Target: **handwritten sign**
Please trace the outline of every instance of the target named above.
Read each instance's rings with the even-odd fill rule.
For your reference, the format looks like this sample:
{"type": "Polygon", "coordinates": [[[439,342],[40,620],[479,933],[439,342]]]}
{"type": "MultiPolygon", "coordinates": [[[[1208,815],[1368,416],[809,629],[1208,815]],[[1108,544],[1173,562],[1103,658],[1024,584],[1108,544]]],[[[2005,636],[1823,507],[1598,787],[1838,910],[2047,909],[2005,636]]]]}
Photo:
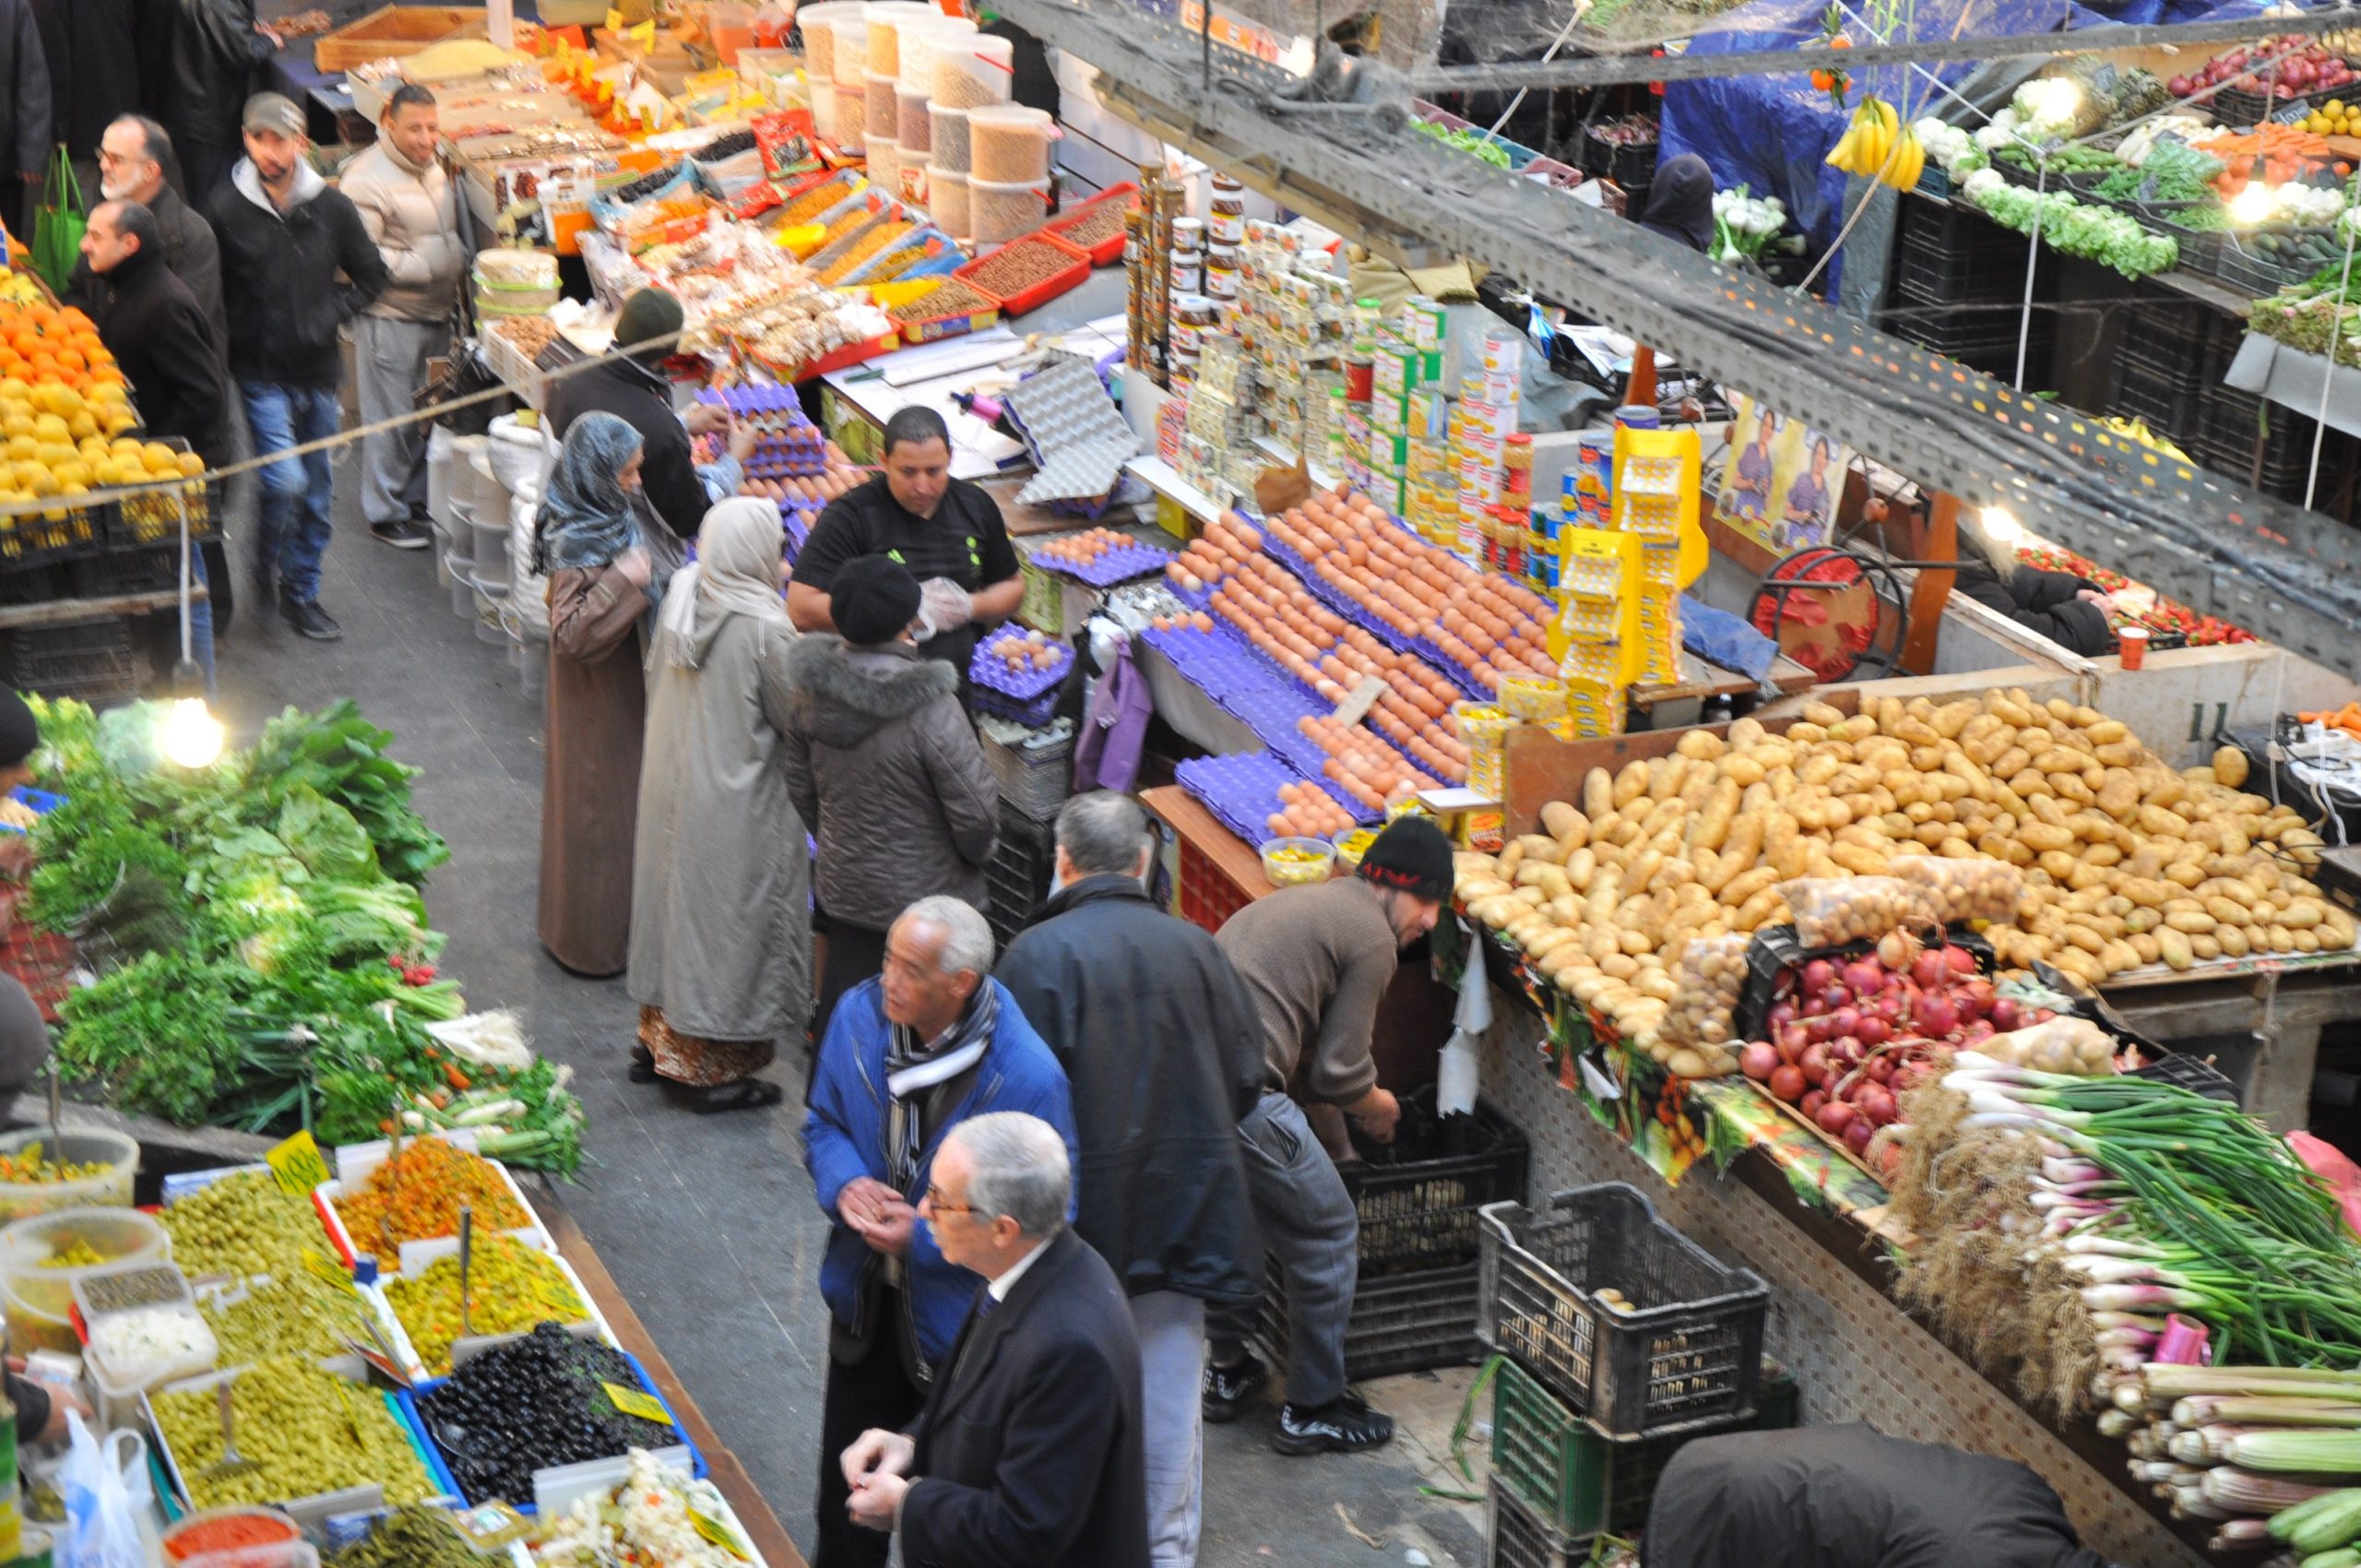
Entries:
{"type": "Polygon", "coordinates": [[[673,1424],[671,1416],[661,1402],[648,1393],[611,1382],[601,1384],[618,1412],[670,1426],[673,1424]]]}
{"type": "Polygon", "coordinates": [[[318,1186],[332,1176],[310,1130],[301,1130],[269,1150],[265,1158],[282,1191],[306,1197],[318,1186]]]}

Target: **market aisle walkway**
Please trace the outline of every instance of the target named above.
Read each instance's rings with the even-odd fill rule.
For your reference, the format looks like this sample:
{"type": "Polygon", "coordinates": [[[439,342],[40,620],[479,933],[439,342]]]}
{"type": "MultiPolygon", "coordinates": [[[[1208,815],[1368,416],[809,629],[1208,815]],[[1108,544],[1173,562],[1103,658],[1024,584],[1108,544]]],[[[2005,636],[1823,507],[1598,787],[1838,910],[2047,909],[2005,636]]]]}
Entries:
{"type": "MultiPolygon", "coordinates": [[[[825,1230],[800,1161],[800,1059],[771,1069],[791,1092],[777,1112],[698,1117],[623,1077],[635,1012],[621,982],[571,978],[542,954],[533,935],[542,758],[542,712],[499,647],[484,644],[454,612],[427,552],[396,552],[371,540],[359,517],[354,468],[338,469],[337,538],[327,560],[321,601],[346,629],[340,645],[306,644],[260,607],[243,602],[219,659],[222,710],[238,744],[289,703],[311,708],[349,695],[397,738],[397,754],[425,771],[417,787],[418,806],[455,851],[426,889],[434,923],[451,938],[443,961],[476,1005],[518,1008],[539,1051],[572,1066],[591,1120],[583,1184],[565,1194],[584,1230],[688,1388],[801,1548],[807,1549],[825,1348],[825,1314],[814,1288],[825,1230]]],[[[1413,1543],[1400,1521],[1425,1515],[1462,1564],[1481,1560],[1463,1516],[1418,1498],[1414,1447],[1362,1459],[1277,1460],[1263,1443],[1264,1422],[1209,1431],[1205,1568],[1399,1562],[1413,1543]],[[1348,1533],[1335,1508],[1341,1501],[1358,1528],[1389,1544],[1377,1550],[1348,1533]]],[[[1419,1381],[1446,1431],[1458,1396],[1427,1379],[1419,1381]]],[[[1395,1408],[1418,1392],[1387,1385],[1380,1401],[1395,1408]]]]}

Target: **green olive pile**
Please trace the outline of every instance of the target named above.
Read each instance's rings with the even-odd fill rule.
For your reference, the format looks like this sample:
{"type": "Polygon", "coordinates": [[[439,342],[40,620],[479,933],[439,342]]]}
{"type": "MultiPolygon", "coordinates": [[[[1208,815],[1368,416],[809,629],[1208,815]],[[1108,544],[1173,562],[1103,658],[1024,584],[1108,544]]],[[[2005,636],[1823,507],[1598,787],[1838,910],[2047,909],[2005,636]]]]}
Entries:
{"type": "Polygon", "coordinates": [[[267,1170],[253,1170],[224,1177],[165,1206],[159,1217],[172,1243],[172,1257],[191,1277],[218,1273],[243,1276],[267,1274],[276,1278],[291,1278],[303,1271],[304,1252],[330,1259],[334,1253],[310,1198],[284,1192],[267,1170]]]}
{"type": "Polygon", "coordinates": [[[400,1507],[379,1521],[368,1536],[327,1558],[330,1568],[484,1568],[488,1561],[463,1538],[447,1509],[428,1505],[400,1507]]]}
{"type": "Polygon", "coordinates": [[[203,1473],[221,1456],[223,1445],[214,1391],[164,1393],[152,1396],[155,1418],[193,1502],[200,1508],[287,1501],[380,1481],[388,1503],[421,1503],[437,1491],[403,1429],[375,1392],[336,1377],[303,1357],[281,1357],[257,1362],[239,1374],[231,1387],[238,1451],[260,1467],[208,1479],[203,1473]]]}
{"type": "Polygon", "coordinates": [[[369,1312],[362,1297],[348,1288],[340,1289],[304,1271],[289,1279],[252,1283],[246,1296],[225,1306],[209,1297],[199,1301],[199,1309],[220,1345],[222,1365],[232,1365],[280,1355],[341,1355],[349,1352],[348,1336],[364,1345],[373,1344],[365,1323],[369,1312]]]}

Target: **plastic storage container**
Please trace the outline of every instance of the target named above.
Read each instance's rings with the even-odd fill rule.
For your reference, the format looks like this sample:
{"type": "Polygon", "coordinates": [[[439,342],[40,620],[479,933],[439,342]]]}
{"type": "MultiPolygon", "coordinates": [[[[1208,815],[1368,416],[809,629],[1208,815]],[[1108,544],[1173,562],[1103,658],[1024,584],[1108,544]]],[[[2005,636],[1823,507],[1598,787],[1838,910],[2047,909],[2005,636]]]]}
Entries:
{"type": "Polygon", "coordinates": [[[233,1505],[209,1509],[193,1514],[172,1525],[161,1538],[164,1559],[167,1563],[178,1564],[196,1560],[201,1551],[208,1557],[228,1555],[233,1550],[261,1550],[262,1542],[252,1548],[230,1549],[216,1547],[208,1550],[205,1540],[208,1526],[231,1519],[256,1521],[250,1528],[258,1536],[265,1527],[283,1530],[283,1539],[291,1546],[302,1544],[301,1528],[292,1518],[278,1510],[260,1506],[233,1505]]]}
{"type": "Polygon", "coordinates": [[[1556,1194],[1541,1211],[1505,1202],[1482,1208],[1481,1333],[1487,1343],[1515,1357],[1605,1437],[1653,1436],[1744,1420],[1753,1414],[1768,1295],[1764,1282],[1750,1272],[1723,1265],[1657,1217],[1646,1197],[1626,1183],[1608,1183],[1556,1194]],[[1628,1306],[1611,1306],[1599,1298],[1611,1288],[1628,1306]]]}
{"type": "Polygon", "coordinates": [[[896,138],[898,113],[896,84],[892,76],[872,70],[864,75],[864,128],[866,139],[872,141],[880,139],[892,140],[896,138]]]}
{"type": "Polygon", "coordinates": [[[965,175],[971,170],[969,111],[931,101],[931,162],[937,168],[965,175]]]}
{"type": "Polygon", "coordinates": [[[1014,68],[1014,43],[1008,39],[979,34],[968,38],[941,42],[934,46],[933,101],[951,107],[963,108],[1008,103],[1013,96],[1014,68]]]}
{"type": "Polygon", "coordinates": [[[837,135],[835,139],[840,150],[854,153],[862,152],[866,139],[866,89],[863,84],[846,85],[839,82],[836,89],[837,135]]]}
{"type": "Polygon", "coordinates": [[[814,75],[807,78],[805,86],[810,99],[814,130],[822,139],[833,142],[839,138],[837,87],[833,80],[814,75]]]}
{"type": "Polygon", "coordinates": [[[54,1138],[45,1127],[0,1135],[0,1157],[19,1158],[30,1146],[41,1145],[45,1158],[55,1163],[103,1165],[104,1170],[76,1181],[52,1183],[0,1182],[0,1225],[54,1210],[79,1207],[131,1207],[139,1152],[136,1142],[125,1134],[104,1129],[67,1127],[54,1138]]]}
{"type": "Polygon", "coordinates": [[[740,51],[755,45],[755,8],[738,0],[714,0],[706,8],[706,29],[714,49],[723,65],[735,69],[740,51]]]}
{"type": "Polygon", "coordinates": [[[971,222],[968,182],[966,174],[931,163],[928,167],[930,213],[933,223],[948,236],[962,241],[971,238],[971,222]]]}
{"type": "Polygon", "coordinates": [[[898,81],[903,85],[931,94],[937,42],[950,42],[977,33],[977,23],[971,18],[937,14],[904,22],[899,30],[898,81]]]}
{"type": "Polygon", "coordinates": [[[796,15],[796,24],[803,39],[804,53],[803,68],[808,83],[835,80],[837,35],[836,29],[838,18],[860,14],[865,7],[857,0],[828,0],[825,3],[802,6],[796,15]]]}
{"type": "Polygon", "coordinates": [[[872,0],[862,7],[867,29],[867,69],[892,77],[899,75],[899,26],[907,19],[941,15],[933,6],[912,0],[872,0]]]}
{"type": "Polygon", "coordinates": [[[834,37],[831,59],[833,78],[840,89],[861,89],[868,67],[869,5],[848,4],[826,20],[834,37]]]}
{"type": "Polygon", "coordinates": [[[1039,228],[1046,215],[1049,192],[1046,179],[1008,184],[990,182],[971,174],[967,182],[972,238],[978,247],[1004,244],[1039,228]]]}
{"type": "Polygon", "coordinates": [[[1275,885],[1282,886],[1326,881],[1333,872],[1335,853],[1335,845],[1324,839],[1288,836],[1272,838],[1260,845],[1260,856],[1264,875],[1275,885]]]}
{"type": "Polygon", "coordinates": [[[900,175],[901,160],[898,146],[889,137],[880,137],[872,135],[864,141],[868,178],[875,190],[897,197],[901,188],[900,175]]]}
{"type": "Polygon", "coordinates": [[[0,1286],[5,1286],[6,1324],[10,1348],[18,1354],[34,1348],[78,1352],[80,1343],[71,1323],[74,1282],[93,1270],[123,1262],[156,1262],[170,1256],[170,1241],[158,1221],[130,1208],[84,1207],[53,1211],[17,1221],[0,1232],[0,1286]],[[87,1248],[90,1261],[71,1266],[44,1266],[52,1258],[70,1249],[87,1248]]]}
{"type": "Polygon", "coordinates": [[[903,85],[896,89],[896,118],[895,138],[908,160],[910,155],[931,151],[931,119],[926,88],[903,85]]]}
{"type": "Polygon", "coordinates": [[[1049,170],[1049,141],[1057,134],[1053,119],[1047,112],[1014,104],[981,106],[969,112],[971,173],[977,181],[1006,184],[1047,180],[1049,170]]]}

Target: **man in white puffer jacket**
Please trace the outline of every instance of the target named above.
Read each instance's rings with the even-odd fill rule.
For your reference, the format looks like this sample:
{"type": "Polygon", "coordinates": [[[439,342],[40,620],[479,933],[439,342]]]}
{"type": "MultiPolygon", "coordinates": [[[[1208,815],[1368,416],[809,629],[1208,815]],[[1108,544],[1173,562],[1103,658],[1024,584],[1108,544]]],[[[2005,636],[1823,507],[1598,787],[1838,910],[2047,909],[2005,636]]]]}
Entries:
{"type": "MultiPolygon", "coordinates": [[[[434,96],[423,87],[405,83],[387,101],[375,144],[347,164],[338,184],[359,212],[389,272],[389,284],[370,308],[353,322],[356,375],[362,421],[368,426],[411,412],[415,392],[425,382],[427,361],[448,352],[456,293],[467,262],[466,244],[458,231],[456,192],[437,158],[438,115],[434,96]]],[[[419,423],[369,434],[364,443],[363,512],[373,536],[397,549],[424,549],[432,539],[425,514],[425,425],[419,423]]]]}

